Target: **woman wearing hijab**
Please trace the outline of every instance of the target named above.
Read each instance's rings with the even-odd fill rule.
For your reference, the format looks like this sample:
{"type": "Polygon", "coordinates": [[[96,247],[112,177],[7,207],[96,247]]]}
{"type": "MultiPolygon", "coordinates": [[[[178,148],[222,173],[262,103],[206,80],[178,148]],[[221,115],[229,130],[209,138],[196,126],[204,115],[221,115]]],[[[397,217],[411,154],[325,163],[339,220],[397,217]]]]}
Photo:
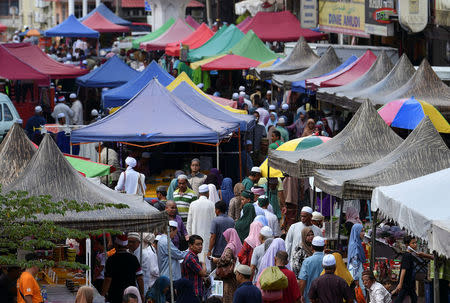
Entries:
{"type": "Polygon", "coordinates": [[[170,280],[166,276],[162,276],[157,279],[153,285],[148,291],[146,295],[146,302],[151,303],[166,303],[166,294],[169,289],[170,285],[170,280]]]}
{"type": "Polygon", "coordinates": [[[352,231],[351,230],[354,224],[362,224],[362,223],[359,217],[359,213],[357,209],[353,207],[348,207],[345,214],[346,215],[346,219],[345,226],[348,231],[352,231]]]}
{"type": "Polygon", "coordinates": [[[176,303],[200,303],[199,299],[195,295],[193,282],[187,279],[183,278],[174,282],[174,288],[176,291],[176,303]]]}
{"type": "Polygon", "coordinates": [[[306,137],[314,134],[315,130],[315,126],[316,126],[314,119],[308,119],[304,129],[303,133],[301,137],[306,137]]]}
{"type": "Polygon", "coordinates": [[[292,267],[295,274],[297,277],[300,272],[301,267],[304,260],[309,257],[313,255],[312,241],[314,237],[314,231],[309,227],[304,227],[301,232],[301,238],[302,240],[296,248],[292,259],[293,259],[292,267]]]}
{"type": "Polygon", "coordinates": [[[241,193],[245,190],[245,186],[241,183],[236,183],[234,187],[234,196],[230,201],[228,211],[228,215],[235,221],[237,221],[240,217],[240,213],[242,209],[241,197],[241,193]]]}
{"type": "Polygon", "coordinates": [[[352,276],[354,280],[358,281],[361,288],[364,292],[364,286],[362,282],[362,273],[364,269],[362,264],[366,262],[365,252],[362,244],[362,240],[364,236],[364,233],[362,224],[354,224],[351,230],[351,232],[348,247],[348,263],[347,267],[352,276]]]}
{"type": "Polygon", "coordinates": [[[219,201],[221,200],[216,189],[216,186],[213,184],[208,184],[209,191],[209,195],[208,199],[214,203],[214,204],[219,201]]]}
{"type": "Polygon", "coordinates": [[[248,237],[244,240],[242,249],[241,250],[238,255],[238,257],[240,264],[244,264],[245,265],[250,266],[253,250],[255,247],[261,244],[260,239],[260,232],[263,226],[264,225],[257,221],[254,221],[250,226],[250,231],[248,237]]]}
{"type": "MultiPolygon", "coordinates": [[[[352,276],[348,270],[344,262],[341,254],[336,252],[331,254],[335,257],[336,263],[336,269],[334,274],[342,278],[347,282],[348,286],[351,286],[354,280],[352,276]]],[[[323,270],[321,274],[321,275],[325,274],[325,270],[323,270]]]]}
{"type": "Polygon", "coordinates": [[[222,198],[222,199],[227,205],[228,208],[231,200],[234,196],[232,183],[232,179],[230,178],[224,178],[221,186],[222,198]]]}
{"type": "Polygon", "coordinates": [[[243,215],[237,220],[235,224],[235,228],[238,234],[241,241],[242,242],[249,235],[250,225],[253,221],[256,216],[256,214],[254,206],[252,203],[248,203],[243,206],[243,215]]]}
{"type": "Polygon", "coordinates": [[[276,127],[277,126],[278,118],[276,113],[274,112],[270,112],[269,118],[270,117],[266,125],[266,131],[268,131],[269,127],[272,126],[276,127]]]}
{"type": "MultiPolygon", "coordinates": [[[[94,290],[92,287],[88,286],[83,286],[79,288],[76,296],[75,303],[92,303],[93,301],[94,294],[94,290]]],[[[140,301],[141,296],[140,295],[138,291],[138,300],[140,301]]],[[[137,302],[140,303],[142,302],[137,302]]]]}
{"type": "Polygon", "coordinates": [[[218,188],[220,188],[222,184],[223,180],[223,176],[220,171],[216,168],[213,168],[210,170],[210,174],[214,174],[217,178],[218,183],[217,185],[215,184],[217,187],[218,188]]]}
{"type": "Polygon", "coordinates": [[[125,289],[123,294],[125,295],[128,294],[133,294],[138,297],[138,302],[136,303],[142,303],[141,296],[138,289],[136,289],[138,288],[134,286],[130,286],[125,289]]]}
{"type": "MultiPolygon", "coordinates": [[[[286,251],[285,242],[282,238],[277,238],[272,241],[272,242],[262,258],[258,269],[258,276],[257,281],[259,281],[259,278],[262,272],[268,267],[275,266],[275,257],[277,252],[280,251],[286,251]]],[[[289,263],[286,267],[290,269],[289,263]]]]}

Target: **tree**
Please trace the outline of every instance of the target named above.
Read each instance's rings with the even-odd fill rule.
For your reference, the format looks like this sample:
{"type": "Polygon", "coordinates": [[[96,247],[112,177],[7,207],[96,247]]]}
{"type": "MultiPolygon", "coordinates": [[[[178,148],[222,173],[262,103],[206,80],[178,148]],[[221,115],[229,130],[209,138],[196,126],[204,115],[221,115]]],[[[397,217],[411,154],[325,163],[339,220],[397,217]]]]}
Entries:
{"type": "MultiPolygon", "coordinates": [[[[77,212],[103,209],[107,207],[124,208],[129,207],[124,204],[100,203],[93,205],[86,203],[80,203],[74,200],[52,201],[51,197],[47,195],[35,196],[29,196],[27,192],[23,191],[3,193],[0,186],[0,264],[5,265],[12,265],[24,267],[36,262],[18,261],[16,253],[19,249],[32,251],[38,248],[47,250],[55,247],[57,243],[69,238],[76,238],[80,239],[89,237],[89,233],[94,234],[102,233],[104,231],[92,231],[88,232],[62,227],[47,219],[42,219],[42,215],[63,215],[71,210],[77,212]]],[[[75,268],[85,268],[85,265],[75,262],[56,262],[48,260],[42,260],[38,266],[54,266],[56,265],[75,268]]]]}

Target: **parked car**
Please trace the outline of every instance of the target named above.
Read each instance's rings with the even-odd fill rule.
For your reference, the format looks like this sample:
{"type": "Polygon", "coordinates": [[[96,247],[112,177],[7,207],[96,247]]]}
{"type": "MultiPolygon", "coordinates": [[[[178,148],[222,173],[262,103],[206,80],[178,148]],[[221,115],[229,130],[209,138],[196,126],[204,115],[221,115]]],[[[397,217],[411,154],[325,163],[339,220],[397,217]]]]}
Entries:
{"type": "Polygon", "coordinates": [[[19,119],[20,119],[20,117],[16,109],[11,101],[7,95],[0,93],[0,142],[1,142],[6,134],[13,125],[13,123],[19,119]]]}

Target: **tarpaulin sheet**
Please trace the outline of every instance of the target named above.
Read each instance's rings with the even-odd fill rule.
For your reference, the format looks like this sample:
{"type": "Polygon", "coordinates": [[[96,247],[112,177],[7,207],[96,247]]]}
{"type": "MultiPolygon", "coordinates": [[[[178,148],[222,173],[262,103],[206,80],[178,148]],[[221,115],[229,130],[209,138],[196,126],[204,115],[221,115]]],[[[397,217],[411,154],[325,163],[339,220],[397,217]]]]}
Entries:
{"type": "Polygon", "coordinates": [[[17,58],[2,44],[0,44],[0,77],[11,80],[38,80],[47,81],[47,85],[50,79],[48,75],[40,72],[32,66],[24,62],[17,58]]]}
{"type": "Polygon", "coordinates": [[[165,22],[162,26],[148,34],[142,37],[137,38],[132,41],[132,47],[137,49],[140,47],[140,43],[151,41],[157,38],[163,34],[175,23],[175,19],[174,18],[170,18],[169,20],[165,22]]]}
{"type": "Polygon", "coordinates": [[[77,37],[94,38],[98,38],[100,34],[96,31],[86,26],[79,21],[77,19],[74,15],[70,15],[68,18],[58,25],[46,31],[45,31],[44,35],[48,37],[72,37],[79,38],[77,37]]]}
{"type": "Polygon", "coordinates": [[[284,11],[280,12],[259,12],[254,16],[250,22],[241,28],[244,33],[246,33],[252,29],[261,40],[270,42],[275,41],[286,42],[293,41],[297,41],[300,37],[304,37],[308,41],[316,41],[322,39],[328,35],[325,34],[302,28],[298,19],[290,11],[284,11]]]}
{"type": "Polygon", "coordinates": [[[153,79],[133,98],[118,110],[105,118],[83,128],[72,132],[72,142],[126,141],[133,142],[205,142],[216,143],[222,138],[229,135],[238,123],[229,123],[218,121],[214,118],[205,116],[186,105],[159,83],[157,79],[153,79]]]}
{"type": "Polygon", "coordinates": [[[174,56],[180,56],[180,49],[183,44],[189,47],[189,49],[194,49],[198,48],[208,41],[214,34],[214,33],[205,23],[201,23],[203,24],[197,28],[196,31],[184,39],[180,41],[173,43],[169,43],[166,47],[165,51],[167,55],[174,56]]]}
{"type": "Polygon", "coordinates": [[[121,106],[124,104],[134,96],[154,78],[158,79],[158,80],[162,85],[166,86],[172,82],[174,78],[164,70],[153,60],[142,73],[136,78],[129,81],[123,85],[107,91],[104,93],[102,95],[103,104],[104,108],[121,106]]]}
{"type": "Polygon", "coordinates": [[[107,19],[112,22],[119,25],[123,25],[126,26],[131,25],[131,22],[121,18],[114,13],[107,7],[102,3],[100,3],[97,7],[86,15],[86,16],[79,19],[81,21],[83,21],[88,18],[92,15],[97,12],[99,13],[107,19]]]}
{"type": "Polygon", "coordinates": [[[196,30],[197,29],[201,26],[200,25],[191,15],[189,15],[185,18],[185,22],[189,25],[194,29],[196,30]]]}
{"type": "Polygon", "coordinates": [[[90,87],[106,87],[111,88],[119,86],[124,84],[131,80],[137,78],[141,73],[133,69],[126,64],[120,59],[116,56],[114,56],[109,59],[103,64],[99,67],[93,70],[89,74],[76,78],[76,83],[81,86],[90,87]]]}
{"type": "Polygon", "coordinates": [[[263,62],[275,59],[279,56],[271,50],[258,38],[251,29],[240,41],[228,51],[232,54],[237,55],[259,61],[263,62]]]}
{"type": "Polygon", "coordinates": [[[125,32],[129,32],[130,30],[127,26],[118,25],[110,21],[100,14],[101,13],[96,12],[88,18],[81,22],[83,24],[94,30],[98,31],[100,33],[125,32]]]}
{"type": "Polygon", "coordinates": [[[262,61],[257,61],[252,59],[236,55],[226,55],[222,57],[201,66],[202,70],[243,70],[258,66],[262,61]]]}
{"type": "Polygon", "coordinates": [[[194,31],[191,27],[186,24],[184,20],[178,19],[170,29],[163,34],[157,38],[153,40],[148,42],[144,42],[140,44],[140,48],[147,51],[156,50],[164,50],[169,43],[173,43],[184,39],[190,35],[194,31]]]}

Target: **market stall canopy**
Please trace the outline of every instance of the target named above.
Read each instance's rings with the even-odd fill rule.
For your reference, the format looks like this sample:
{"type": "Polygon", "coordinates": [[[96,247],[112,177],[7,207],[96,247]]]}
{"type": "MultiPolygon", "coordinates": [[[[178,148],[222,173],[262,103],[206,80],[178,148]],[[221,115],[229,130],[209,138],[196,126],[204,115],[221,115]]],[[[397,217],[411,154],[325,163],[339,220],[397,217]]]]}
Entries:
{"type": "Polygon", "coordinates": [[[275,41],[284,42],[297,41],[301,36],[307,41],[315,41],[323,39],[328,36],[322,33],[302,28],[298,19],[290,11],[283,11],[281,12],[258,12],[249,23],[242,27],[242,31],[245,33],[252,29],[261,40],[271,42],[275,41]]]}
{"type": "Polygon", "coordinates": [[[99,38],[99,32],[92,29],[86,26],[79,21],[77,19],[74,15],[70,15],[68,18],[58,25],[46,31],[44,35],[48,37],[72,37],[79,38],[77,37],[84,38],[99,38]]]}
{"type": "Polygon", "coordinates": [[[97,12],[94,13],[94,14],[82,21],[82,23],[92,29],[101,33],[125,32],[129,32],[130,30],[127,26],[118,25],[110,21],[104,17],[104,16],[97,12]]]}
{"type": "Polygon", "coordinates": [[[38,46],[27,43],[7,43],[1,45],[6,48],[10,54],[14,55],[16,58],[32,67],[39,72],[48,76],[52,79],[74,78],[88,73],[88,70],[60,63],[47,56],[38,46]]]}
{"type": "Polygon", "coordinates": [[[192,62],[200,60],[211,56],[215,56],[219,54],[225,53],[229,50],[241,40],[245,35],[234,25],[232,24],[223,30],[221,29],[206,43],[202,46],[194,50],[188,52],[188,61],[192,62]]]}
{"type": "Polygon", "coordinates": [[[111,89],[107,91],[102,94],[103,107],[105,108],[121,106],[136,95],[139,91],[143,89],[152,79],[156,78],[162,85],[166,86],[174,80],[173,76],[169,74],[161,67],[154,61],[152,61],[143,72],[141,72],[139,76],[118,87],[111,89]]]}
{"type": "MultiPolygon", "coordinates": [[[[209,117],[213,117],[218,120],[228,122],[234,123],[238,123],[241,131],[247,131],[253,128],[255,121],[253,117],[249,115],[244,115],[231,112],[227,110],[219,105],[212,102],[207,98],[198,92],[191,86],[186,82],[182,81],[176,88],[172,90],[172,93],[188,106],[194,109],[200,113],[204,115],[209,117]]],[[[239,129],[234,129],[235,132],[239,129]]]]}
{"type": "Polygon", "coordinates": [[[156,39],[167,31],[175,23],[175,18],[171,18],[165,22],[162,26],[148,34],[142,37],[137,38],[132,41],[132,47],[136,49],[139,49],[141,43],[149,41],[156,39]]]}
{"type": "Polygon", "coordinates": [[[3,32],[7,30],[7,26],[4,25],[0,23],[0,32],[3,32]]]}
{"type": "Polygon", "coordinates": [[[384,157],[366,166],[354,169],[342,170],[335,170],[317,169],[314,174],[314,184],[325,192],[337,197],[345,199],[371,199],[373,189],[379,186],[391,185],[406,181],[450,167],[450,151],[435,128],[434,127],[428,117],[425,117],[415,130],[407,137],[403,143],[384,157]]]}
{"type": "Polygon", "coordinates": [[[256,36],[254,32],[250,30],[239,42],[230,49],[228,53],[231,54],[237,55],[259,61],[263,62],[277,59],[278,55],[271,50],[256,36]]]}
{"type": "MultiPolygon", "coordinates": [[[[0,146],[0,183],[3,187],[15,181],[22,172],[29,161],[33,156],[36,150],[19,123],[14,123],[13,125],[4,138],[0,146]]],[[[0,94],[0,98],[4,98],[6,95],[0,94]]]]}
{"type": "Polygon", "coordinates": [[[287,173],[291,176],[300,178],[309,177],[313,175],[315,169],[322,168],[340,170],[365,166],[382,158],[395,149],[402,143],[402,139],[386,124],[369,101],[365,101],[360,107],[351,120],[343,130],[331,140],[317,147],[314,147],[300,152],[274,151],[269,151],[269,165],[287,173]]]}
{"type": "Polygon", "coordinates": [[[236,25],[237,27],[237,28],[241,29],[246,26],[249,22],[251,22],[252,19],[249,15],[248,17],[243,20],[243,21],[236,25]]]}
{"type": "Polygon", "coordinates": [[[247,70],[250,68],[258,66],[262,62],[248,58],[232,54],[226,55],[222,57],[212,61],[201,66],[201,69],[206,71],[217,70],[247,70]]]}
{"type": "Polygon", "coordinates": [[[97,185],[80,175],[68,162],[64,157],[49,134],[46,134],[37,151],[16,181],[4,188],[4,192],[17,191],[26,191],[29,196],[49,195],[53,201],[68,200],[74,200],[80,203],[84,202],[95,205],[99,203],[126,204],[129,208],[108,208],[86,212],[68,212],[63,216],[54,214],[50,215],[38,215],[38,220],[47,219],[65,227],[84,230],[115,229],[123,231],[142,231],[161,230],[160,226],[167,221],[166,215],[143,201],[142,196],[123,194],[103,186],[97,185]]]}
{"type": "Polygon", "coordinates": [[[292,74],[300,72],[308,68],[318,61],[320,57],[314,53],[314,52],[309,46],[305,39],[301,37],[289,55],[283,60],[278,64],[263,68],[259,68],[255,69],[256,74],[261,80],[269,79],[275,74],[292,74]]]}
{"type": "Polygon", "coordinates": [[[182,40],[189,36],[193,31],[191,27],[186,24],[184,20],[178,19],[169,30],[168,30],[163,34],[157,38],[153,40],[148,42],[144,42],[140,44],[140,48],[147,51],[156,50],[164,50],[169,43],[174,43],[178,41],[182,40]]]}
{"type": "Polygon", "coordinates": [[[400,228],[404,228],[409,232],[418,237],[426,241],[430,251],[434,251],[449,258],[450,256],[450,247],[448,239],[450,239],[450,216],[447,210],[450,194],[450,188],[447,181],[450,180],[450,167],[430,174],[394,185],[377,187],[373,192],[371,202],[371,211],[379,211],[386,218],[395,221],[400,228]]]}
{"type": "Polygon", "coordinates": [[[90,125],[72,132],[71,138],[72,142],[124,141],[131,142],[200,142],[217,143],[223,138],[229,136],[238,123],[229,123],[218,121],[211,117],[206,117],[185,104],[159,83],[157,79],[153,79],[135,96],[117,111],[110,115],[90,125]]]}
{"type": "Polygon", "coordinates": [[[76,83],[81,86],[90,87],[106,87],[110,88],[119,86],[124,84],[131,80],[137,78],[141,73],[133,69],[126,64],[120,59],[116,56],[114,56],[109,59],[103,64],[99,67],[93,70],[89,74],[76,78],[76,83]]]}
{"type": "Polygon", "coordinates": [[[40,30],[36,29],[29,29],[31,30],[27,30],[27,33],[26,31],[25,36],[30,37],[38,37],[42,35],[44,33],[40,30]]]}
{"type": "Polygon", "coordinates": [[[127,26],[131,25],[131,22],[121,18],[114,13],[106,6],[102,3],[100,3],[95,9],[90,12],[85,16],[78,20],[83,21],[87,19],[93,15],[93,14],[98,13],[114,24],[127,26]]]}
{"type": "Polygon", "coordinates": [[[333,70],[339,66],[341,62],[336,53],[333,47],[330,46],[322,56],[316,62],[306,69],[300,72],[292,74],[287,74],[283,73],[279,74],[273,74],[272,77],[273,84],[274,84],[280,87],[290,88],[292,82],[300,81],[316,77],[321,76],[333,70]]]}
{"type": "Polygon", "coordinates": [[[195,49],[201,46],[209,40],[215,33],[203,22],[193,33],[184,39],[180,41],[174,43],[170,43],[166,46],[165,51],[167,55],[172,56],[180,56],[180,48],[183,46],[187,46],[191,49],[195,49]]]}
{"type": "Polygon", "coordinates": [[[188,15],[187,17],[186,15],[185,22],[195,30],[197,30],[201,25],[190,15],[188,15]]]}
{"type": "Polygon", "coordinates": [[[48,83],[50,79],[48,75],[41,72],[32,66],[22,61],[18,58],[13,55],[8,48],[4,47],[4,44],[0,44],[0,66],[2,67],[0,70],[0,77],[11,80],[39,80],[48,83]]]}

